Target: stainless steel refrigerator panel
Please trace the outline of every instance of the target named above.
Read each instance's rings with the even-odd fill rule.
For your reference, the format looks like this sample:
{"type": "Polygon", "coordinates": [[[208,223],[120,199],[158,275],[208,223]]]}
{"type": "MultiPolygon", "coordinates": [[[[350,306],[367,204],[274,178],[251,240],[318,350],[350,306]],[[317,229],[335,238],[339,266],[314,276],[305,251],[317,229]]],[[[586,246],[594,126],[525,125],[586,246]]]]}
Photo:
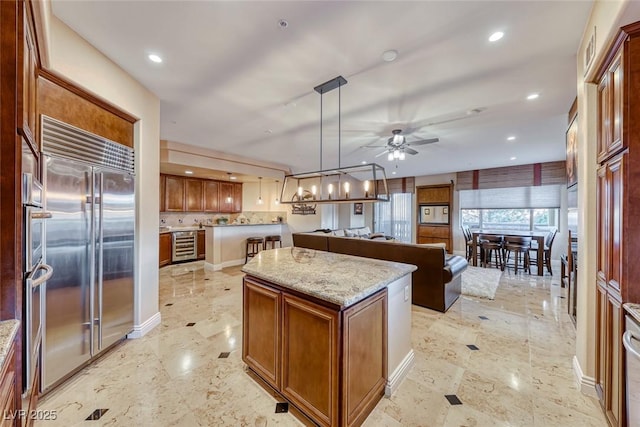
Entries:
{"type": "Polygon", "coordinates": [[[100,248],[98,262],[98,282],[96,304],[101,329],[98,334],[98,350],[105,349],[133,330],[134,252],[134,230],[135,218],[134,177],[128,174],[98,168],[96,172],[96,193],[100,195],[100,204],[96,205],[97,241],[100,248]]]}
{"type": "Polygon", "coordinates": [[[53,216],[46,222],[46,263],[53,267],[54,273],[48,281],[45,291],[45,316],[43,340],[43,367],[42,385],[45,390],[91,358],[90,337],[90,302],[91,266],[93,262],[93,250],[90,237],[92,228],[91,211],[92,168],[70,160],[45,156],[45,207],[53,216]]]}

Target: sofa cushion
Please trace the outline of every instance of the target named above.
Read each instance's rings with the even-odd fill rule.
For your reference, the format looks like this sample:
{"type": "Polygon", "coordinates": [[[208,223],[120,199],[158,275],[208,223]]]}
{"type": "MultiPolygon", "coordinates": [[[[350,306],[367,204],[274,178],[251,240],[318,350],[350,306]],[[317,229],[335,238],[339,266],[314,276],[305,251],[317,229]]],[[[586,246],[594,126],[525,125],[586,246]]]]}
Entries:
{"type": "Polygon", "coordinates": [[[358,235],[363,236],[367,236],[371,234],[371,231],[369,227],[368,226],[366,227],[352,230],[355,231],[358,235]]]}
{"type": "Polygon", "coordinates": [[[445,261],[444,274],[444,278],[446,282],[450,281],[459,274],[460,274],[467,268],[468,264],[467,260],[464,257],[456,255],[447,255],[445,261]]]}
{"type": "Polygon", "coordinates": [[[334,236],[343,237],[345,236],[345,231],[342,229],[338,229],[332,232],[334,236]]]}
{"type": "Polygon", "coordinates": [[[357,237],[358,235],[357,231],[350,229],[345,229],[344,232],[345,237],[357,237]]]}

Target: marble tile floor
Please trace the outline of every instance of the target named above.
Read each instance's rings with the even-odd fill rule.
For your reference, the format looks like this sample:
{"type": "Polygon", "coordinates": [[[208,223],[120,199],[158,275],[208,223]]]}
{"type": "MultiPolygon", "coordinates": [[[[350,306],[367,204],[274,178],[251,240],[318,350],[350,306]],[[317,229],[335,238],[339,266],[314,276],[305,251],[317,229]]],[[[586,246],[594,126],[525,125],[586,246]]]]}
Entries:
{"type": "MultiPolygon", "coordinates": [[[[575,345],[575,330],[566,312],[565,290],[558,286],[558,276],[536,277],[507,271],[503,273],[495,301],[462,297],[445,314],[414,306],[412,336],[416,359],[415,365],[392,397],[382,399],[366,421],[364,426],[607,426],[597,402],[577,391],[572,370],[572,361],[575,345]],[[463,404],[451,405],[444,395],[456,395],[463,404]]],[[[165,267],[160,271],[160,304],[162,323],[143,338],[124,342],[42,399],[38,409],[57,411],[57,420],[35,422],[37,426],[269,426],[296,426],[301,425],[290,413],[275,413],[276,400],[251,380],[244,371],[241,359],[241,288],[243,274],[237,266],[217,272],[204,271],[202,261],[165,267]],[[85,421],[97,409],[108,409],[98,420],[85,421]],[[228,358],[218,358],[223,351],[229,353],[228,358]]]]}

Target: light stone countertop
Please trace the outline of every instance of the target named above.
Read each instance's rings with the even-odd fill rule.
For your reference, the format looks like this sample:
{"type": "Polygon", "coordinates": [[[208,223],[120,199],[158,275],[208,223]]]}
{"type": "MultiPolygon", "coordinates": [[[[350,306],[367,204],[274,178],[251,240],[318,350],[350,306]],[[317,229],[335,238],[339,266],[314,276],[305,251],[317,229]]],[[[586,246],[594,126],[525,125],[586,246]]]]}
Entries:
{"type": "Polygon", "coordinates": [[[18,330],[19,325],[19,321],[14,319],[9,320],[0,321],[0,367],[4,366],[5,360],[9,349],[15,337],[18,330]]]}
{"type": "Polygon", "coordinates": [[[256,226],[283,225],[285,225],[284,221],[283,223],[267,223],[233,224],[228,224],[224,225],[220,224],[203,224],[203,227],[201,229],[198,225],[192,226],[161,226],[160,229],[159,234],[178,232],[185,231],[191,231],[204,230],[205,227],[226,227],[224,228],[233,227],[256,226]]]}
{"type": "Polygon", "coordinates": [[[373,294],[395,280],[415,271],[417,267],[413,265],[386,261],[294,247],[262,251],[243,267],[242,271],[250,275],[317,298],[346,307],[350,306],[373,294]]]}
{"type": "Polygon", "coordinates": [[[629,315],[630,315],[638,322],[640,322],[640,304],[628,303],[624,303],[623,307],[629,315]]]}

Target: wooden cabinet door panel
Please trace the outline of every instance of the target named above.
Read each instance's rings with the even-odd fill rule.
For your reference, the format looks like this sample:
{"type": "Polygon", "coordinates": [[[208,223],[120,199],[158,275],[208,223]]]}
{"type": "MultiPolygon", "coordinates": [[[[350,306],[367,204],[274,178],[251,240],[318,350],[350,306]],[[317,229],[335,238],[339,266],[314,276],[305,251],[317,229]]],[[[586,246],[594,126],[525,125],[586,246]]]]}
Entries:
{"type": "Polygon", "coordinates": [[[208,180],[204,182],[204,212],[210,212],[215,213],[220,212],[219,197],[219,182],[208,180]]]}
{"type": "Polygon", "coordinates": [[[187,212],[203,212],[203,181],[198,179],[185,179],[185,203],[187,212]]]}
{"type": "Polygon", "coordinates": [[[197,256],[199,260],[205,259],[206,241],[206,234],[204,230],[198,230],[197,237],[197,256]]]}
{"type": "Polygon", "coordinates": [[[598,281],[597,288],[596,311],[596,380],[596,391],[601,402],[604,402],[604,397],[606,386],[606,381],[608,366],[607,354],[608,350],[607,341],[607,308],[608,302],[606,286],[606,282],[598,281]]]}
{"type": "Polygon", "coordinates": [[[449,204],[450,200],[450,188],[448,185],[443,187],[423,188],[418,188],[418,194],[417,199],[419,204],[424,203],[434,203],[449,204]]]}
{"type": "Polygon", "coordinates": [[[626,153],[609,161],[607,174],[608,186],[610,192],[608,200],[610,204],[609,211],[609,220],[608,222],[610,229],[608,233],[609,239],[608,243],[609,257],[609,271],[607,277],[609,286],[620,292],[623,279],[623,260],[624,258],[622,240],[623,242],[624,214],[624,175],[625,171],[624,162],[626,158],[626,153]]]}
{"type": "Polygon", "coordinates": [[[242,212],[242,184],[240,183],[234,183],[233,205],[232,212],[234,213],[238,213],[242,212]]]}
{"type": "Polygon", "coordinates": [[[31,26],[32,19],[30,6],[28,2],[24,2],[22,8],[23,18],[22,87],[22,95],[19,99],[18,118],[19,130],[36,152],[39,152],[39,146],[37,143],[37,108],[36,104],[37,96],[36,90],[37,86],[38,58],[33,30],[31,26]]]}
{"type": "Polygon", "coordinates": [[[611,140],[611,106],[610,97],[609,74],[605,72],[598,86],[598,112],[597,133],[598,161],[602,161],[606,159],[611,140]]]}
{"type": "Polygon", "coordinates": [[[355,425],[360,425],[384,393],[387,375],[387,293],[386,288],[383,292],[349,308],[343,314],[343,334],[342,338],[344,371],[342,382],[343,397],[341,403],[342,425],[348,426],[355,425]]]}
{"type": "Polygon", "coordinates": [[[609,256],[608,245],[610,240],[609,235],[609,195],[609,188],[607,178],[607,168],[606,165],[598,169],[597,174],[597,264],[597,279],[606,283],[609,272],[609,256]]]}
{"type": "Polygon", "coordinates": [[[159,208],[160,212],[164,212],[165,210],[165,192],[166,192],[165,188],[166,176],[162,174],[160,175],[159,186],[159,208]]]}
{"type": "Polygon", "coordinates": [[[614,60],[610,68],[609,74],[610,82],[609,82],[611,102],[610,115],[611,137],[607,151],[610,155],[615,153],[623,147],[623,136],[622,132],[623,120],[623,82],[622,51],[621,49],[617,56],[614,60]]]}
{"type": "Polygon", "coordinates": [[[172,260],[172,233],[163,233],[159,235],[159,266],[161,267],[165,265],[171,264],[172,260]]]}
{"type": "Polygon", "coordinates": [[[243,361],[273,387],[279,390],[281,375],[281,355],[280,351],[281,339],[281,293],[275,290],[255,282],[245,277],[243,289],[243,361]]]}
{"type": "Polygon", "coordinates": [[[338,399],[331,396],[338,396],[338,347],[339,325],[338,312],[284,293],[283,297],[282,366],[283,366],[281,391],[284,396],[305,412],[311,415],[315,421],[324,426],[338,425],[338,399]]]}
{"type": "Polygon", "coordinates": [[[418,228],[418,235],[421,237],[436,237],[445,239],[449,239],[449,226],[427,226],[419,225],[418,228]]]}
{"type": "Polygon", "coordinates": [[[185,211],[185,181],[183,178],[174,176],[166,176],[165,183],[165,211],[176,211],[181,212],[185,211]]]}
{"type": "Polygon", "coordinates": [[[219,193],[219,202],[220,212],[225,213],[231,213],[233,210],[234,188],[233,183],[224,182],[220,182],[219,193]]]}
{"type": "Polygon", "coordinates": [[[607,324],[608,368],[605,392],[605,401],[606,415],[611,425],[616,426],[621,425],[624,407],[624,395],[623,358],[624,350],[622,342],[622,336],[624,332],[624,312],[619,301],[615,296],[609,294],[607,302],[607,324]]]}

